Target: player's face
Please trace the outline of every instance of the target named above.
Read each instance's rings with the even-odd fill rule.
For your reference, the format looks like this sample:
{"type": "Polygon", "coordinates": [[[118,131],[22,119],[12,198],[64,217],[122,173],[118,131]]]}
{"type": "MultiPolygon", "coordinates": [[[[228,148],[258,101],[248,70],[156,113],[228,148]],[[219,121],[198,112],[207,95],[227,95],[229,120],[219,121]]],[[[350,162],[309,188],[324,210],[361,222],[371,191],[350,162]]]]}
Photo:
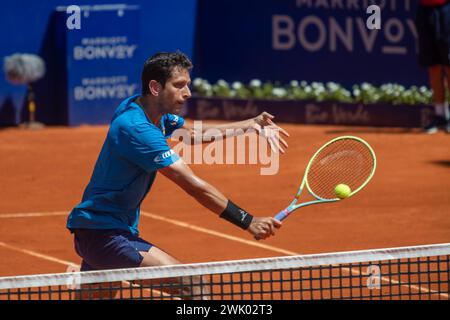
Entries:
{"type": "Polygon", "coordinates": [[[181,68],[173,68],[171,77],[167,81],[164,88],[161,92],[162,104],[166,112],[175,114],[179,114],[183,105],[184,105],[187,99],[191,97],[191,92],[189,88],[191,81],[190,76],[188,70],[181,68]]]}

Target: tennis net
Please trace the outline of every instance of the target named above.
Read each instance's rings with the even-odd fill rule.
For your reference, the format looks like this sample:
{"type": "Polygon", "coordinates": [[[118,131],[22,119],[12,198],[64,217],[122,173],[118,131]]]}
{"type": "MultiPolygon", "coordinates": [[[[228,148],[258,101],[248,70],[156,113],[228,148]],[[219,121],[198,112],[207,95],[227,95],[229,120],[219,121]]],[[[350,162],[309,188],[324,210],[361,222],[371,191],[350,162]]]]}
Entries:
{"type": "Polygon", "coordinates": [[[0,278],[0,300],[49,300],[96,299],[206,299],[233,300],[356,299],[418,299],[449,300],[450,243],[432,245],[356,251],[243,260],[128,269],[7,277],[0,278]]]}

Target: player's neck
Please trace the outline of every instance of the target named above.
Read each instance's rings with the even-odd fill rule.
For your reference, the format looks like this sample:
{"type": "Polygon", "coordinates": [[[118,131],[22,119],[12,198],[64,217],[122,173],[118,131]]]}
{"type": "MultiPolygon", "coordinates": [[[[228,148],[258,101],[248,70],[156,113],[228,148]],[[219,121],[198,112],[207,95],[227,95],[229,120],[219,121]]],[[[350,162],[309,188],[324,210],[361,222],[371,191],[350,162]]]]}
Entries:
{"type": "Polygon", "coordinates": [[[158,126],[160,121],[163,114],[160,107],[158,103],[149,96],[140,96],[136,101],[142,108],[146,114],[148,119],[155,125],[158,126]]]}

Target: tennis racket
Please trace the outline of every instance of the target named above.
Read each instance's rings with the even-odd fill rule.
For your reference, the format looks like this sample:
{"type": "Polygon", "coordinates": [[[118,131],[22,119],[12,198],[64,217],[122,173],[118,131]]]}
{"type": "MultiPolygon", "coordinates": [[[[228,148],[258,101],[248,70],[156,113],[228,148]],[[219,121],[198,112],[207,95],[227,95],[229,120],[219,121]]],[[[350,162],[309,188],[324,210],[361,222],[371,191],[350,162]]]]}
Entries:
{"type": "Polygon", "coordinates": [[[328,142],[319,149],[312,157],[307,167],[301,184],[295,197],[288,207],[278,213],[275,217],[279,222],[283,220],[296,210],[303,207],[315,204],[336,202],[342,200],[335,194],[335,189],[337,185],[342,184],[349,186],[351,191],[348,197],[353,196],[364,188],[374,175],[376,167],[376,157],[374,151],[368,143],[360,138],[352,136],[340,136],[328,142]],[[310,201],[301,202],[300,197],[305,187],[308,192],[314,199],[310,201]]]}

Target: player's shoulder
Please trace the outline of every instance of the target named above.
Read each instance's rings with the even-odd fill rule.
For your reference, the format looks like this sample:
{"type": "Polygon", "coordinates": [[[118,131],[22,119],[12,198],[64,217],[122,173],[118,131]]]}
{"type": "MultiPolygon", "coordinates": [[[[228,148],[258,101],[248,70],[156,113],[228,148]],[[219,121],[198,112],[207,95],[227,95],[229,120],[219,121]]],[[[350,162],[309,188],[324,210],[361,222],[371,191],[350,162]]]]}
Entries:
{"type": "Polygon", "coordinates": [[[123,101],[116,110],[110,125],[110,131],[117,134],[123,133],[128,135],[143,134],[158,135],[158,129],[148,121],[144,111],[134,102],[137,95],[128,98],[123,101]]]}
{"type": "Polygon", "coordinates": [[[144,135],[157,136],[161,135],[161,131],[156,127],[148,121],[144,114],[139,110],[132,110],[114,120],[111,124],[111,129],[115,130],[118,134],[135,135],[144,135]]]}
{"type": "Polygon", "coordinates": [[[113,115],[112,120],[113,121],[120,117],[124,116],[128,116],[131,115],[140,109],[136,102],[136,99],[140,96],[138,95],[133,95],[123,100],[118,106],[115,111],[113,115]]]}

